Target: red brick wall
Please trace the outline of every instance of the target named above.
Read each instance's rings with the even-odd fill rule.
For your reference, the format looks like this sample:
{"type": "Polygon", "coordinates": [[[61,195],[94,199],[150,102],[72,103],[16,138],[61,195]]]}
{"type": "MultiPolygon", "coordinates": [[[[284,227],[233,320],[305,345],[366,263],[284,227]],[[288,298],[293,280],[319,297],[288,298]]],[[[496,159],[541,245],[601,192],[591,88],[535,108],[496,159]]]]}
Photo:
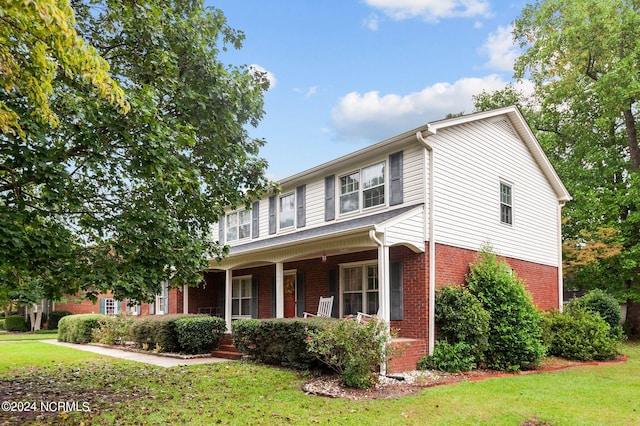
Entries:
{"type": "Polygon", "coordinates": [[[402,261],[403,279],[403,321],[391,321],[391,327],[395,329],[399,330],[399,337],[419,339],[427,339],[428,327],[428,255],[421,253],[416,253],[403,246],[398,247],[392,247],[390,250],[390,261],[402,261]]]}
{"type": "MultiPolygon", "coordinates": [[[[504,259],[515,271],[518,276],[523,279],[526,288],[531,294],[535,305],[540,309],[544,310],[557,309],[559,305],[558,292],[558,268],[506,257],[504,259]]],[[[451,284],[463,284],[470,269],[469,265],[476,260],[477,251],[444,245],[436,243],[436,288],[451,284]]]]}

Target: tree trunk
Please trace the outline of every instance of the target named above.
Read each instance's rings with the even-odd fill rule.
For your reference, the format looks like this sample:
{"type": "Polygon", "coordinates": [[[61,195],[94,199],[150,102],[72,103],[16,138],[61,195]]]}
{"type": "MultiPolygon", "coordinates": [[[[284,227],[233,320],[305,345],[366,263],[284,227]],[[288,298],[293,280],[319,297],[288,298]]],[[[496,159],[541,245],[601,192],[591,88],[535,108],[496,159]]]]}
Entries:
{"type": "Polygon", "coordinates": [[[633,337],[635,338],[640,337],[640,303],[635,302],[629,299],[627,299],[626,303],[627,307],[627,311],[625,324],[627,329],[629,333],[629,337],[633,337]]]}
{"type": "Polygon", "coordinates": [[[31,324],[31,331],[36,331],[41,329],[42,309],[36,304],[32,304],[26,306],[28,312],[31,324]]]}
{"type": "Polygon", "coordinates": [[[631,171],[637,170],[640,166],[640,148],[638,143],[637,130],[635,120],[632,109],[630,108],[623,112],[625,121],[625,125],[630,156],[631,162],[631,171]]]}

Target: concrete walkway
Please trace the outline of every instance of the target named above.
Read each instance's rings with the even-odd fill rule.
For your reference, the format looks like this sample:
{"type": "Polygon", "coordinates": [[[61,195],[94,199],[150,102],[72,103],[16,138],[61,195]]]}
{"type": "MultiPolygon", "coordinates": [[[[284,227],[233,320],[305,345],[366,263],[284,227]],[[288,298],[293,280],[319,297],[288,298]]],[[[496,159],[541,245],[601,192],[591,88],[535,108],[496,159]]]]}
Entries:
{"type": "Polygon", "coordinates": [[[129,351],[99,346],[92,345],[61,342],[53,339],[46,339],[39,342],[91,352],[102,355],[155,365],[163,367],[171,367],[224,362],[230,361],[222,358],[209,357],[189,358],[181,358],[166,356],[147,354],[133,351],[129,351]]]}

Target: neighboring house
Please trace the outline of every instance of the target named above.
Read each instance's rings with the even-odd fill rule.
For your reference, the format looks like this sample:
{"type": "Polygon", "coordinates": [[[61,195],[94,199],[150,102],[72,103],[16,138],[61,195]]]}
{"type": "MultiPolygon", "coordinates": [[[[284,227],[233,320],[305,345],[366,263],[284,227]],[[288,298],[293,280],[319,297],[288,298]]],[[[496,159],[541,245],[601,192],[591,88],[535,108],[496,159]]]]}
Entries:
{"type": "Polygon", "coordinates": [[[222,260],[212,259],[201,287],[167,291],[167,312],[211,313],[225,318],[229,327],[235,318],[301,317],[304,311],[315,313],[320,296],[334,296],[333,317],[343,317],[361,312],[376,314],[399,330],[399,336],[416,342],[422,355],[434,345],[434,292],[440,286],[462,283],[481,246],[489,243],[523,279],[539,309],[557,309],[562,305],[561,208],[570,197],[516,106],[433,122],[282,180],[280,192],[255,201],[250,209],[229,210],[213,230],[221,242],[230,246],[230,255],[222,260]]]}

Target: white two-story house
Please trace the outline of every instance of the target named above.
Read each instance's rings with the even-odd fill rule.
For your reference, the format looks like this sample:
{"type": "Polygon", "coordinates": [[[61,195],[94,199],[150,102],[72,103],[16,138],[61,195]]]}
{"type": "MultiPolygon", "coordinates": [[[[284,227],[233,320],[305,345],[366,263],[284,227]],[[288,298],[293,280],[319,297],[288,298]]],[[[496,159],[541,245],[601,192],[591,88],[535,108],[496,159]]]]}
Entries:
{"type": "Polygon", "coordinates": [[[228,210],[214,231],[221,242],[231,247],[229,256],[220,261],[212,259],[202,287],[188,290],[185,312],[212,312],[225,317],[229,326],[233,319],[301,317],[305,311],[315,313],[320,296],[334,296],[333,317],[343,317],[361,312],[375,314],[399,330],[400,337],[422,341],[425,352],[434,346],[434,292],[440,286],[462,283],[480,248],[489,243],[523,279],[539,309],[557,309],[562,305],[561,208],[570,197],[517,107],[510,107],[433,122],[282,180],[280,192],[254,202],[251,209],[228,210]]]}
{"type": "Polygon", "coordinates": [[[433,122],[282,180],[280,192],[253,202],[251,209],[228,210],[214,229],[215,238],[230,246],[230,255],[222,260],[212,259],[201,287],[170,290],[161,296],[165,312],[209,313],[225,318],[229,328],[235,318],[271,318],[302,317],[304,312],[316,313],[320,296],[334,296],[333,317],[344,317],[361,312],[377,315],[399,331],[399,336],[411,341],[415,357],[410,362],[434,348],[434,295],[437,287],[462,283],[481,246],[489,243],[521,277],[539,309],[557,309],[562,305],[561,207],[571,198],[518,109],[510,107],[433,122]]]}

